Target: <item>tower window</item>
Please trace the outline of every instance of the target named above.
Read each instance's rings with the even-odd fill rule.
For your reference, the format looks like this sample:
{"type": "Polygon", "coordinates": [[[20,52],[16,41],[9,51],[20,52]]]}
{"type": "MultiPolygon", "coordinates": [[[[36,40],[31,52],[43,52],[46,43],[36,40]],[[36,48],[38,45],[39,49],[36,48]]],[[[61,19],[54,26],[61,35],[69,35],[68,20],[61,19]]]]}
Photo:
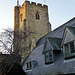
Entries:
{"type": "Polygon", "coordinates": [[[37,20],[41,19],[40,18],[39,13],[37,11],[36,15],[35,15],[37,20]]]}
{"type": "Polygon", "coordinates": [[[21,22],[22,22],[22,18],[23,14],[20,15],[21,22]]]}

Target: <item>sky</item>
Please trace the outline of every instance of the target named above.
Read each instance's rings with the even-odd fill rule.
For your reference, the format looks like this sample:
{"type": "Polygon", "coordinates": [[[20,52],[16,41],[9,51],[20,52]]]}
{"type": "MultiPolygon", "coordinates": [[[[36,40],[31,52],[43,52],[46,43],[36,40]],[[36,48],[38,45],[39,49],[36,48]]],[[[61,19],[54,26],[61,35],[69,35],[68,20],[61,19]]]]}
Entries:
{"type": "MultiPolygon", "coordinates": [[[[45,0],[45,3],[44,0],[28,0],[34,2],[48,5],[49,20],[52,26],[51,29],[52,27],[52,31],[53,30],[58,27],[65,23],[71,19],[75,17],[75,0],[45,0]]],[[[0,32],[4,29],[8,28],[12,28],[13,30],[14,26],[14,6],[18,5],[17,4],[17,0],[1,0],[0,3],[0,32]]],[[[19,4],[22,5],[25,0],[19,0],[19,4]]]]}

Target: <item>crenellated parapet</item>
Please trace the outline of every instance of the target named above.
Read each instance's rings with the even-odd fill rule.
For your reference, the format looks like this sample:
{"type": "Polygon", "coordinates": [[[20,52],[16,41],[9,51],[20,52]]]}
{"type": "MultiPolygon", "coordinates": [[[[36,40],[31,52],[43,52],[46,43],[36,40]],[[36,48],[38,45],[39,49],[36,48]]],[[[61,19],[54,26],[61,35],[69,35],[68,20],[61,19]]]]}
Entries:
{"type": "Polygon", "coordinates": [[[25,1],[22,5],[21,7],[23,7],[25,3],[28,5],[32,5],[39,6],[43,8],[48,8],[48,6],[47,5],[43,5],[39,3],[27,1],[25,1]]]}

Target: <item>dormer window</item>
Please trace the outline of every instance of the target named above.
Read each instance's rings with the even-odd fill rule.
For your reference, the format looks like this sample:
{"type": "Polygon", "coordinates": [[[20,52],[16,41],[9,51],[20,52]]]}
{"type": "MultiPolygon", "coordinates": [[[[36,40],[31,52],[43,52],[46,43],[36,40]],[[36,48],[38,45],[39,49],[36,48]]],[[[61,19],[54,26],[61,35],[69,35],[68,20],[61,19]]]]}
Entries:
{"type": "Polygon", "coordinates": [[[63,34],[63,38],[61,46],[63,46],[64,57],[65,59],[74,58],[75,56],[75,27],[71,27],[67,26],[66,27],[63,34]]]}
{"type": "Polygon", "coordinates": [[[74,42],[70,42],[70,48],[71,54],[74,53],[75,53],[74,44],[74,42]]]}
{"type": "Polygon", "coordinates": [[[74,41],[70,42],[64,45],[64,50],[65,48],[64,52],[65,50],[65,58],[68,58],[74,56],[75,54],[74,41]]]}
{"type": "Polygon", "coordinates": [[[52,50],[51,50],[45,53],[45,64],[48,64],[53,62],[52,54],[52,50]]]}
{"type": "Polygon", "coordinates": [[[35,15],[37,20],[41,19],[40,18],[38,11],[37,11],[36,15],[35,15]]]}
{"type": "Polygon", "coordinates": [[[65,58],[71,56],[69,54],[69,50],[68,43],[64,45],[65,57],[65,58]]]}
{"type": "Polygon", "coordinates": [[[58,52],[58,54],[61,50],[61,46],[60,48],[62,38],[61,40],[61,38],[57,38],[47,37],[44,45],[43,54],[45,54],[45,64],[49,64],[53,63],[53,54],[54,56],[53,51],[54,53],[58,52]]]}

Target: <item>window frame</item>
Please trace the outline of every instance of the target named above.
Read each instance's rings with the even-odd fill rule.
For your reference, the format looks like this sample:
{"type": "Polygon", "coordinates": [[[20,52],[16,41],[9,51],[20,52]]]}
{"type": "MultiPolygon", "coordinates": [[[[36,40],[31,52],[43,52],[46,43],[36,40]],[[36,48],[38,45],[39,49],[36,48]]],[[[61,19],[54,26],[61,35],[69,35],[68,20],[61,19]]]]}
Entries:
{"type": "Polygon", "coordinates": [[[33,63],[29,62],[27,63],[26,64],[26,70],[31,70],[32,68],[32,64],[33,63]]]}
{"type": "Polygon", "coordinates": [[[53,63],[53,53],[52,50],[49,50],[49,51],[45,52],[45,64],[50,64],[53,63]],[[46,54],[48,53],[48,57],[46,57],[46,54]],[[49,61],[47,61],[47,58],[48,58],[49,61]],[[50,54],[51,54],[51,58],[50,58],[50,54]],[[51,53],[50,53],[51,52],[51,53]],[[50,60],[49,60],[50,59],[50,60]]]}
{"type": "Polygon", "coordinates": [[[35,66],[37,62],[38,61],[33,60],[26,63],[26,70],[31,70],[34,66],[35,68],[35,66]]]}
{"type": "Polygon", "coordinates": [[[73,54],[75,53],[75,48],[74,45],[74,41],[73,41],[69,43],[70,46],[70,53],[73,54]],[[71,49],[71,45],[70,44],[73,43],[73,47],[74,49],[72,50],[71,49]],[[73,51],[74,51],[73,53],[72,51],[73,51]]]}
{"type": "Polygon", "coordinates": [[[64,58],[66,59],[70,58],[75,57],[75,51],[72,53],[71,50],[70,43],[72,43],[73,41],[74,46],[73,44],[74,48],[74,51],[75,49],[75,40],[71,41],[67,43],[66,43],[63,45],[64,49],[63,47],[64,51],[64,58]],[[68,46],[69,56],[66,56],[65,45],[68,44],[68,46]]]}

